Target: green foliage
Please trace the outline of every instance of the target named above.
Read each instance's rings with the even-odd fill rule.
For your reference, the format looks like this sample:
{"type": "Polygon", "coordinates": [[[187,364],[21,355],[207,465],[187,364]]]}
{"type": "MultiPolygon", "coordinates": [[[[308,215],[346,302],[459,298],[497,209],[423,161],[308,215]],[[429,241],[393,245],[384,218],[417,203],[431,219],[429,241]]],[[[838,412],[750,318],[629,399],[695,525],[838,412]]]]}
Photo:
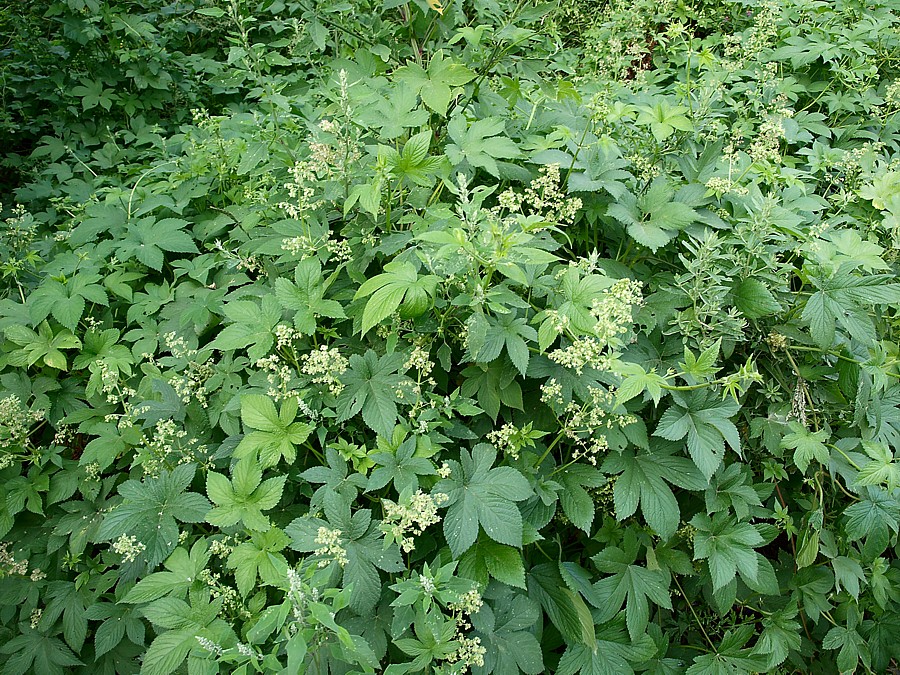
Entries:
{"type": "Polygon", "coordinates": [[[0,141],[0,506],[0,673],[355,673],[528,674],[891,672],[900,665],[900,322],[900,32],[896,2],[610,0],[604,3],[438,2],[44,0],[0,8],[0,141]]]}

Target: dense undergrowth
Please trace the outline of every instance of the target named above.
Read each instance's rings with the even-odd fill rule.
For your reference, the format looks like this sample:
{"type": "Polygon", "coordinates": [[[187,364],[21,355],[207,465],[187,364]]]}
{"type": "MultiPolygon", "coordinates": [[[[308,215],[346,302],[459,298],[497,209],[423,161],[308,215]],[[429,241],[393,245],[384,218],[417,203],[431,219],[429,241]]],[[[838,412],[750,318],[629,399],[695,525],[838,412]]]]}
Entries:
{"type": "Polygon", "coordinates": [[[312,0],[46,0],[7,4],[0,13],[0,192],[0,673],[78,673],[557,673],[569,675],[889,672],[900,660],[900,337],[898,263],[900,236],[900,19],[893,0],[646,0],[537,5],[524,0],[331,2],[312,0]]]}

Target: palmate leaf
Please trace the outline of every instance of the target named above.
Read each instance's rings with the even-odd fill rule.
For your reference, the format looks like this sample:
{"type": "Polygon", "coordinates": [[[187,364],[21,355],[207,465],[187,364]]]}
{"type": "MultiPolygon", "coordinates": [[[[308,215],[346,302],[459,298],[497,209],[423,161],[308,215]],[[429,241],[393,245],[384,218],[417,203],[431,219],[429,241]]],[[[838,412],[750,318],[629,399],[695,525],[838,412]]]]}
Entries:
{"type": "Polygon", "coordinates": [[[704,514],[697,514],[690,522],[697,530],[694,539],[694,560],[706,559],[708,563],[714,591],[721,589],[733,580],[738,572],[745,581],[754,586],[759,573],[761,557],[753,549],[762,545],[764,541],[758,530],[751,524],[737,521],[727,513],[717,513],[711,518],[704,514]]]}
{"type": "Polygon", "coordinates": [[[320,263],[317,258],[312,257],[297,263],[294,274],[294,283],[284,278],[277,278],[274,283],[276,297],[284,308],[295,311],[294,325],[297,330],[306,335],[314,334],[317,326],[317,317],[322,316],[335,319],[347,318],[339,302],[324,298],[328,285],[322,276],[320,263]]]}
{"type": "Polygon", "coordinates": [[[119,485],[119,493],[123,498],[123,502],[109,512],[103,520],[98,535],[101,540],[113,540],[122,535],[133,536],[147,548],[137,558],[150,569],[162,562],[177,547],[179,532],[177,522],[194,523],[202,522],[211,506],[208,500],[202,495],[187,491],[196,471],[196,464],[181,464],[171,471],[162,470],[157,478],[147,478],[143,481],[129,480],[119,485]]]}
{"type": "Polygon", "coordinates": [[[829,459],[829,451],[824,442],[831,436],[827,430],[812,432],[799,422],[791,421],[790,426],[791,432],[783,437],[781,441],[781,447],[794,450],[793,461],[802,473],[806,473],[810,463],[814,459],[822,464],[827,464],[829,459]]]}
{"type": "Polygon", "coordinates": [[[687,671],[688,675],[732,675],[740,673],[763,672],[766,667],[767,659],[763,656],[754,654],[753,650],[745,646],[754,633],[753,626],[745,625],[733,630],[727,631],[721,641],[715,653],[699,656],[694,659],[694,663],[687,671]]]}
{"type": "Polygon", "coordinates": [[[736,427],[729,418],[737,414],[740,404],[730,399],[721,399],[712,391],[698,390],[684,394],[680,392],[672,392],[672,397],[675,402],[663,415],[653,435],[676,441],[687,438],[687,447],[692,459],[708,481],[723,462],[726,441],[730,448],[740,455],[740,438],[736,427]]]}
{"type": "Polygon", "coordinates": [[[338,422],[346,421],[360,412],[366,425],[380,435],[386,437],[391,437],[397,416],[397,399],[396,391],[406,379],[398,373],[405,362],[404,355],[397,352],[379,357],[373,350],[367,350],[364,355],[353,354],[349,360],[349,369],[342,377],[344,388],[337,399],[338,422]]]}
{"type": "Polygon", "coordinates": [[[163,564],[167,571],[153,573],[139,581],[126,595],[120,602],[127,603],[142,603],[149,602],[168,595],[182,597],[189,588],[204,583],[199,578],[201,573],[210,559],[210,555],[205,542],[202,538],[194,544],[189,552],[184,548],[180,547],[175,550],[163,564]]]}
{"type": "Polygon", "coordinates": [[[309,424],[294,421],[299,408],[297,397],[289,397],[282,402],[280,411],[276,411],[274,403],[268,396],[256,395],[244,395],[241,399],[241,418],[246,428],[256,430],[246,434],[234,451],[233,456],[238,459],[249,458],[258,459],[262,468],[273,467],[283,459],[290,464],[296,459],[296,446],[305,442],[315,427],[309,424]]]}
{"type": "Polygon", "coordinates": [[[853,339],[865,344],[870,344],[876,341],[875,326],[869,314],[869,308],[874,305],[900,304],[900,283],[893,283],[893,275],[879,274],[861,276],[853,272],[854,264],[845,264],[840,267],[834,275],[824,278],[812,276],[810,280],[818,290],[809,297],[802,312],[802,319],[809,327],[811,336],[821,348],[828,349],[834,344],[838,323],[853,339]]]}
{"type": "Polygon", "coordinates": [[[453,142],[445,146],[445,152],[452,163],[457,166],[466,161],[473,167],[486,169],[492,176],[499,177],[499,168],[496,160],[514,158],[521,154],[516,144],[509,138],[503,135],[506,121],[498,117],[488,117],[477,120],[469,124],[463,115],[457,114],[451,118],[447,128],[448,133],[453,142]]]}
{"type": "Polygon", "coordinates": [[[393,261],[385,265],[384,272],[363,283],[355,294],[355,299],[370,296],[364,308],[361,323],[361,331],[363,335],[380,322],[390,316],[400,308],[401,315],[408,314],[407,318],[416,316],[427,309],[433,298],[440,278],[434,275],[419,276],[414,266],[407,262],[393,261]]]}
{"type": "Polygon", "coordinates": [[[122,260],[136,259],[140,262],[157,271],[161,271],[164,261],[164,252],[199,253],[191,235],[184,231],[188,221],[175,218],[168,218],[157,221],[155,217],[150,216],[127,223],[126,228],[126,236],[119,244],[115,254],[122,260]]]}
{"type": "Polygon", "coordinates": [[[655,654],[656,647],[652,639],[645,634],[634,640],[630,640],[625,630],[624,622],[617,620],[605,625],[596,632],[596,646],[580,644],[570,644],[560,660],[556,673],[560,675],[574,675],[578,672],[582,675],[634,675],[634,665],[644,662],[655,654]]]}
{"type": "Polygon", "coordinates": [[[492,604],[483,606],[480,611],[472,616],[472,622],[475,633],[481,640],[486,649],[483,668],[473,669],[473,673],[490,672],[500,675],[516,675],[520,672],[532,675],[545,672],[540,644],[531,630],[541,617],[541,608],[533,599],[518,593],[505,592],[494,597],[492,604]]]}
{"type": "Polygon", "coordinates": [[[105,306],[109,304],[106,290],[97,283],[101,278],[99,274],[90,274],[82,273],[64,281],[53,279],[45,279],[40,286],[28,298],[28,304],[33,323],[38,324],[51,314],[62,325],[74,332],[84,312],[86,301],[105,306]]]}
{"type": "Polygon", "coordinates": [[[693,463],[688,459],[672,455],[671,448],[655,442],[651,447],[654,451],[635,454],[632,450],[625,450],[619,455],[611,454],[602,466],[604,473],[618,474],[613,491],[614,502],[617,518],[621,521],[633,515],[640,504],[645,520],[663,540],[668,540],[675,533],[680,521],[680,506],[667,482],[685,489],[698,491],[707,488],[708,482],[693,463]]]}
{"type": "Polygon", "coordinates": [[[610,621],[625,605],[626,623],[631,640],[636,640],[645,632],[650,616],[650,602],[667,609],[672,608],[669,592],[669,575],[659,569],[651,570],[644,566],[634,564],[640,547],[635,536],[626,536],[624,544],[625,548],[609,547],[591,558],[598,570],[612,575],[595,582],[593,588],[600,610],[600,622],[610,621]]]}
{"type": "Polygon", "coordinates": [[[461,87],[475,78],[477,74],[461,63],[456,62],[451,58],[445,58],[441,50],[433,54],[426,70],[413,61],[394,72],[397,78],[413,87],[427,107],[439,115],[445,116],[454,92],[462,91],[461,87]]]}
{"type": "Polygon", "coordinates": [[[516,312],[512,311],[496,318],[490,318],[479,312],[474,313],[468,322],[469,331],[467,343],[470,357],[475,362],[488,363],[498,358],[504,349],[517,370],[524,376],[527,370],[530,357],[528,342],[537,342],[537,332],[528,325],[525,318],[517,317],[516,312]]]}
{"type": "Polygon", "coordinates": [[[62,675],[74,666],[80,666],[84,665],[62,641],[55,637],[48,636],[22,623],[19,629],[20,633],[0,647],[0,654],[10,655],[4,666],[4,672],[15,673],[37,672],[49,675],[62,675]]]}
{"type": "Polygon", "coordinates": [[[460,452],[460,461],[449,461],[452,472],[450,478],[439,481],[434,490],[448,495],[448,509],[443,522],[444,533],[453,555],[457,558],[473,545],[478,536],[480,526],[488,536],[499,543],[521,548],[523,528],[522,517],[515,502],[526,500],[532,493],[529,483],[520,472],[510,467],[491,468],[496,458],[496,451],[489,444],[478,444],[470,453],[463,448],[460,452]]]}
{"type": "Polygon", "coordinates": [[[233,570],[237,587],[242,596],[246,597],[256,586],[258,577],[263,584],[279,584],[285,578],[288,568],[287,560],[280,552],[290,543],[290,539],[278,527],[273,527],[263,533],[253,533],[250,540],[238,545],[227,558],[227,567],[233,570]]]}
{"type": "Polygon", "coordinates": [[[261,512],[274,508],[280,500],[287,476],[278,476],[262,481],[262,470],[255,458],[250,457],[238,461],[232,471],[232,480],[219,473],[211,471],[207,474],[207,495],[216,506],[206,514],[206,522],[221,527],[229,527],[241,522],[247,529],[259,532],[266,532],[270,526],[270,520],[261,512]]]}
{"type": "Polygon", "coordinates": [[[231,323],[223,329],[209,347],[223,351],[247,348],[248,356],[254,361],[264,357],[274,344],[274,328],[281,321],[282,309],[278,300],[270,295],[265,295],[260,304],[251,300],[238,300],[227,303],[224,307],[224,314],[231,323]]]}
{"type": "Polygon", "coordinates": [[[625,225],[629,235],[639,243],[649,248],[654,252],[674,239],[678,232],[699,218],[697,212],[686,203],[681,201],[663,177],[657,177],[644,195],[638,196],[626,191],[618,198],[617,202],[609,206],[607,213],[625,225]]]}
{"type": "Polygon", "coordinates": [[[342,570],[342,588],[352,588],[350,595],[350,607],[363,616],[371,612],[381,594],[382,581],[378,571],[397,572],[405,569],[399,548],[395,543],[385,546],[384,537],[380,527],[380,521],[373,521],[369,509],[358,509],[351,514],[349,503],[342,499],[325,499],[325,520],[309,516],[298,517],[285,528],[285,533],[292,539],[291,548],[302,553],[312,553],[321,547],[316,541],[320,526],[340,531],[339,545],[345,549],[347,561],[342,570]]]}

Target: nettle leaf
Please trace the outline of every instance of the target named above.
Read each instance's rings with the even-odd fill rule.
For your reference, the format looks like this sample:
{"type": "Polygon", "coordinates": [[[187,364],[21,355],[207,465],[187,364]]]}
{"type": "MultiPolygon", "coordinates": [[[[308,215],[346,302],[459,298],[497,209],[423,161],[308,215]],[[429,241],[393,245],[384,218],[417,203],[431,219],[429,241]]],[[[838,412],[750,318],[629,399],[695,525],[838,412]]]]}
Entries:
{"type": "Polygon", "coordinates": [[[445,147],[446,155],[456,167],[466,161],[473,168],[485,168],[492,176],[499,177],[499,169],[496,159],[508,159],[520,156],[519,148],[511,139],[503,135],[505,128],[505,121],[498,117],[488,117],[469,123],[463,115],[457,114],[451,118],[447,128],[448,133],[453,142],[445,147]]]}
{"type": "Polygon", "coordinates": [[[617,519],[621,521],[632,516],[640,505],[647,524],[664,540],[671,538],[679,526],[681,515],[679,504],[667,482],[682,488],[697,491],[706,489],[708,481],[690,460],[670,454],[671,451],[654,443],[653,451],[636,454],[631,450],[609,455],[602,467],[604,473],[619,474],[614,484],[613,495],[617,519]]]}
{"type": "Polygon", "coordinates": [[[223,310],[226,317],[231,323],[222,330],[208,347],[225,351],[247,348],[248,357],[253,361],[263,358],[274,345],[274,329],[281,320],[282,309],[277,298],[267,294],[259,304],[252,300],[238,300],[227,303],[223,310]]]}
{"type": "Polygon", "coordinates": [[[775,314],[782,311],[782,307],[765,284],[761,281],[752,277],[748,277],[735,285],[732,292],[734,304],[748,319],[757,319],[775,314]]]}
{"type": "Polygon", "coordinates": [[[355,299],[370,296],[363,311],[361,326],[361,332],[364,336],[369,330],[401,308],[400,313],[402,318],[410,318],[420,315],[430,307],[440,278],[434,275],[418,276],[416,269],[410,262],[392,261],[384,266],[385,272],[368,280],[361,285],[355,295],[355,299]]]}
{"type": "Polygon", "coordinates": [[[687,446],[691,457],[708,481],[722,463],[726,444],[734,451],[741,454],[739,433],[730,418],[738,413],[741,405],[730,399],[721,399],[712,391],[698,390],[683,394],[679,392],[671,392],[675,403],[663,414],[653,435],[676,441],[687,438],[687,446]]]}
{"type": "Polygon", "coordinates": [[[390,438],[397,418],[397,390],[407,378],[398,374],[405,362],[404,354],[396,352],[379,357],[373,350],[367,350],[364,355],[353,354],[349,360],[349,368],[342,378],[344,387],[337,400],[338,422],[346,421],[361,411],[363,420],[367,426],[382,436],[390,438]]]}
{"type": "Polygon", "coordinates": [[[793,421],[788,425],[792,431],[781,439],[781,448],[794,449],[793,461],[802,473],[806,473],[810,463],[813,459],[827,466],[830,455],[825,443],[830,438],[830,433],[826,430],[812,432],[799,422],[793,421]]]}
{"type": "Polygon", "coordinates": [[[325,299],[325,293],[329,284],[323,279],[318,258],[312,257],[297,263],[294,274],[295,284],[284,278],[277,278],[274,283],[276,297],[284,308],[295,311],[293,326],[304,335],[313,335],[316,330],[318,317],[322,316],[334,319],[346,318],[341,304],[334,300],[325,299]]]}
{"type": "Polygon", "coordinates": [[[268,396],[258,395],[243,395],[241,399],[241,417],[245,427],[255,430],[245,435],[234,451],[233,456],[238,459],[247,458],[258,459],[262,468],[271,468],[283,459],[289,464],[293,464],[296,458],[296,446],[305,442],[315,427],[309,424],[294,421],[299,407],[298,399],[291,396],[282,402],[280,411],[276,411],[275,404],[268,396]]]}
{"type": "Polygon", "coordinates": [[[124,535],[133,536],[146,547],[139,557],[148,569],[152,569],[168,557],[178,544],[179,530],[177,522],[190,523],[203,522],[211,506],[205,496],[187,491],[196,471],[196,464],[182,464],[170,471],[162,470],[157,478],[147,478],[143,481],[127,480],[117,488],[124,501],[108,513],[101,524],[98,536],[101,540],[112,540],[124,535]]]}
{"type": "MultiPolygon", "coordinates": [[[[338,543],[345,551],[346,561],[342,568],[342,588],[350,588],[350,607],[363,616],[370,613],[381,595],[382,583],[378,570],[390,573],[399,572],[405,569],[399,547],[395,544],[385,545],[383,533],[380,527],[381,521],[372,521],[370,509],[359,509],[351,513],[349,504],[342,500],[326,500],[325,510],[327,521],[315,517],[305,516],[296,519],[285,528],[285,533],[292,539],[291,548],[302,553],[312,553],[322,547],[318,540],[320,527],[341,531],[338,543]]],[[[338,566],[338,561],[330,563],[338,566]]]]}
{"type": "Polygon", "coordinates": [[[526,499],[533,493],[528,482],[520,472],[510,467],[491,468],[496,458],[496,451],[489,444],[478,444],[470,453],[464,449],[460,450],[460,461],[449,461],[452,472],[450,478],[439,481],[433,491],[448,494],[448,509],[443,522],[443,530],[454,557],[458,558],[473,545],[478,536],[480,526],[488,536],[499,543],[521,548],[523,531],[522,516],[515,503],[526,499]]]}
{"type": "Polygon", "coordinates": [[[206,522],[221,527],[230,527],[240,522],[249,530],[264,532],[270,528],[270,520],[261,512],[274,508],[280,500],[287,476],[278,476],[262,481],[262,469],[255,459],[251,457],[240,460],[232,469],[232,480],[219,473],[210,471],[207,475],[207,495],[216,506],[206,514],[206,522]]]}

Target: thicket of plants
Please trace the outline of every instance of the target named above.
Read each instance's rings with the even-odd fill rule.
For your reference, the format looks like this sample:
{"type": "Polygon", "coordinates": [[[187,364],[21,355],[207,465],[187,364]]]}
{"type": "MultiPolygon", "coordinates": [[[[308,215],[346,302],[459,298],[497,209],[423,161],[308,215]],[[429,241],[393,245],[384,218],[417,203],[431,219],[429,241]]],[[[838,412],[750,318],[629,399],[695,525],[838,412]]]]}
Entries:
{"type": "Polygon", "coordinates": [[[537,5],[527,0],[353,0],[46,0],[7,3],[0,13],[0,192],[0,674],[471,673],[574,675],[888,672],[900,662],[900,316],[900,15],[893,0],[618,0],[537,5]]]}

